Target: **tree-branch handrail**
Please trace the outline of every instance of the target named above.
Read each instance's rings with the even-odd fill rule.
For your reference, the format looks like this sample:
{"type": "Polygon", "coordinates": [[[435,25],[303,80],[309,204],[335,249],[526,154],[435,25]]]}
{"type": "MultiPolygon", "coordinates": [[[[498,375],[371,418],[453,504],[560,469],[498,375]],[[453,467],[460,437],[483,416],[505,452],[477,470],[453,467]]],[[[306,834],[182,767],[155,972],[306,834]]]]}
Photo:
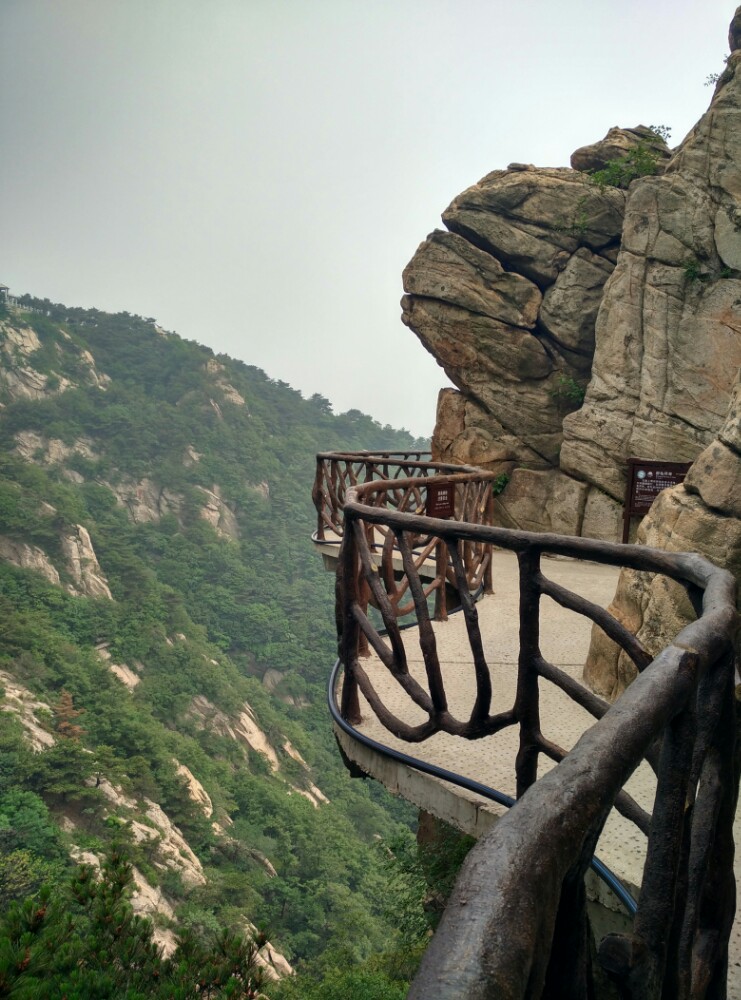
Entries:
{"type": "MultiPolygon", "coordinates": [[[[393,456],[370,456],[361,482],[357,466],[339,476],[337,462],[350,462],[351,453],[322,455],[324,473],[343,483],[334,498],[342,517],[337,616],[344,676],[341,716],[350,727],[360,721],[360,691],[383,724],[398,737],[416,744],[439,731],[474,740],[513,724],[520,725],[520,748],[516,763],[519,803],[474,852],[454,898],[477,895],[477,905],[461,916],[453,902],[427,954],[410,997],[434,995],[443,998],[554,996],[586,996],[590,960],[582,931],[586,920],[581,880],[608,812],[614,805],[645,829],[647,814],[620,790],[643,758],[649,758],[658,780],[642,893],[633,935],[603,941],[602,961],[628,997],[657,998],[681,984],[681,997],[722,996],[722,992],[703,993],[700,983],[725,981],[728,935],[734,906],[731,831],[740,770],[735,764],[736,721],[733,688],[733,641],[736,619],[734,577],[697,554],[499,528],[489,523],[427,517],[420,509],[396,509],[412,495],[417,502],[431,486],[448,484],[456,491],[458,517],[473,484],[490,484],[494,474],[470,467],[440,467],[405,456],[386,479],[377,478],[393,464],[393,456]],[[539,563],[546,553],[666,575],[686,588],[699,615],[655,658],[608,612],[546,578],[539,563]],[[515,552],[520,566],[521,641],[516,698],[512,709],[490,715],[490,685],[476,610],[468,595],[472,577],[462,570],[469,548],[477,548],[479,570],[495,546],[515,552]],[[643,672],[612,709],[542,659],[539,647],[539,601],[546,594],[605,629],[643,672]],[[433,588],[419,579],[423,561],[412,557],[415,539],[437,542],[437,592],[460,595],[476,674],[477,700],[468,718],[456,719],[449,711],[427,596],[433,588]],[[536,781],[539,754],[559,760],[564,753],[541,733],[537,691],[542,678],[550,680],[599,719],[546,777],[536,781]],[[373,553],[376,530],[382,533],[387,563],[397,551],[416,614],[429,694],[409,677],[402,645],[395,637],[400,609],[393,572],[378,573],[373,553]],[[360,660],[369,646],[428,718],[412,726],[387,709],[360,660]],[[369,597],[379,609],[385,627],[382,633],[365,612],[369,597]],[[539,889],[533,889],[532,872],[520,860],[527,855],[541,873],[539,889]],[[473,893],[481,865],[487,870],[487,893],[473,893]],[[479,946],[471,949],[470,915],[475,909],[479,946]],[[713,810],[701,817],[691,804],[707,799],[713,810]],[[472,958],[462,979],[459,949],[472,958]],[[558,956],[565,940],[575,950],[567,959],[558,956]],[[709,892],[720,915],[708,917],[709,892]],[[512,921],[513,907],[528,919],[512,921]],[[542,947],[544,941],[558,942],[553,951],[542,947]],[[520,845],[514,855],[508,837],[520,845]]],[[[445,620],[447,605],[435,606],[434,619],[445,620]]]]}

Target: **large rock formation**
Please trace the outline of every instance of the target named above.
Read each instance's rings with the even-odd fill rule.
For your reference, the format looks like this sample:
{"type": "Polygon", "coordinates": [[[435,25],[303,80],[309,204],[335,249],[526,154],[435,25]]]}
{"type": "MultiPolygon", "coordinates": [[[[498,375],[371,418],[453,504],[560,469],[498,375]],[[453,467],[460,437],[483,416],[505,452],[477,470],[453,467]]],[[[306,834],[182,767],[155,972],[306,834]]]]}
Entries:
{"type": "Polygon", "coordinates": [[[621,248],[616,269],[606,286],[596,328],[596,347],[591,379],[583,407],[565,419],[561,469],[594,485],[619,502],[624,496],[626,459],[631,455],[678,461],[692,461],[714,436],[726,412],[732,381],[741,362],[741,77],[741,50],[731,55],[710,108],[670,160],[663,175],[635,181],[629,192],[621,248]]]}
{"type": "Polygon", "coordinates": [[[512,480],[498,501],[497,516],[501,524],[611,539],[619,537],[628,456],[690,462],[711,442],[726,412],[734,377],[741,363],[741,64],[740,31],[730,33],[732,52],[707,113],[671,157],[661,137],[647,128],[611,129],[603,140],[575,151],[571,169],[538,169],[517,164],[494,172],[456,198],[442,216],[450,232],[436,231],[422,244],[404,272],[403,320],[437,359],[458,389],[441,391],[432,450],[438,459],[471,463],[510,474],[512,480]],[[610,178],[628,189],[600,184],[587,172],[606,168],[623,156],[610,178]]]}
{"type": "MultiPolygon", "coordinates": [[[[466,407],[464,431],[476,427],[474,434],[487,441],[487,467],[505,471],[522,464],[537,468],[552,468],[557,463],[563,417],[586,387],[594,345],[594,322],[604,283],[612,270],[622,225],[625,193],[616,189],[600,189],[583,175],[570,169],[542,170],[513,164],[508,170],[493,172],[453,201],[442,217],[451,232],[436,231],[422,244],[404,272],[403,322],[413,329],[461,391],[466,407]],[[575,311],[563,306],[579,288],[579,306],[575,311]]],[[[451,457],[459,458],[468,445],[453,447],[451,457]]],[[[450,433],[438,428],[437,438],[450,433]]]]}
{"type": "MultiPolygon", "coordinates": [[[[728,415],[716,438],[695,460],[683,484],[661,493],[638,529],[638,542],[671,551],[697,551],[741,578],[741,377],[736,383],[728,415]]],[[[615,597],[609,610],[635,634],[650,653],[657,654],[695,615],[683,588],[664,577],[625,569],[621,572],[615,597]]],[[[637,673],[631,660],[595,625],[584,677],[594,690],[611,699],[617,697],[637,673]]]]}

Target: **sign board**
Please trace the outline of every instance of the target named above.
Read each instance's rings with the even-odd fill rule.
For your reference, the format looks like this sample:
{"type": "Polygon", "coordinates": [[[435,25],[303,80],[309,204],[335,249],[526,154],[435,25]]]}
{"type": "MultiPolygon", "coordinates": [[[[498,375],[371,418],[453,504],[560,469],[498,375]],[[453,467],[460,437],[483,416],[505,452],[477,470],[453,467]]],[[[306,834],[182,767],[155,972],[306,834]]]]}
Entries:
{"type": "Polygon", "coordinates": [[[652,505],[656,497],[660,492],[683,482],[691,463],[676,463],[630,458],[628,462],[628,472],[624,512],[623,543],[628,541],[630,518],[634,516],[644,516],[652,505]]]}
{"type": "Polygon", "coordinates": [[[447,518],[454,515],[455,491],[454,484],[433,484],[428,486],[427,491],[425,514],[430,517],[447,518]]]}

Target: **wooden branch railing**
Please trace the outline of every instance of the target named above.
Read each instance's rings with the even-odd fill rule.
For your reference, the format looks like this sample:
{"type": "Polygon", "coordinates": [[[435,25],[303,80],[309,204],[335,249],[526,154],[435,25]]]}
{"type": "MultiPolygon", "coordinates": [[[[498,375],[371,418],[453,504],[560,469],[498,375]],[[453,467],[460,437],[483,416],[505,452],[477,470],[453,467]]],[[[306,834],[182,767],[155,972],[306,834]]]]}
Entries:
{"type": "MultiPolygon", "coordinates": [[[[600,963],[617,984],[619,996],[637,1000],[725,998],[729,936],[735,909],[732,824],[738,790],[737,725],[734,689],[735,580],[699,556],[576,538],[505,530],[477,521],[433,519],[411,509],[426,488],[419,476],[357,482],[345,481],[341,511],[344,529],[338,569],[337,614],[340,659],[345,669],[340,712],[354,726],[361,721],[360,693],[385,728],[404,742],[419,743],[439,732],[474,740],[512,726],[519,727],[519,750],[515,763],[518,803],[472,851],[409,998],[585,998],[595,995],[587,933],[583,876],[609,811],[614,807],[649,835],[639,906],[631,935],[609,935],[600,946],[600,963]],[[700,616],[654,659],[625,627],[601,607],[547,579],[540,568],[544,552],[667,575],[684,586],[700,616]],[[469,554],[494,545],[517,553],[520,584],[520,648],[514,704],[492,713],[492,684],[468,570],[469,554]],[[543,594],[594,622],[628,653],[640,672],[636,681],[612,707],[542,656],[539,644],[540,599],[543,594]],[[428,598],[430,586],[421,573],[420,551],[430,556],[435,548],[449,592],[456,593],[471,647],[476,694],[466,716],[458,718],[450,711],[428,598]],[[539,686],[552,682],[599,720],[567,754],[540,729],[539,686]],[[361,662],[370,648],[424,721],[411,724],[388,709],[361,662]],[[649,816],[622,788],[644,758],[658,772],[654,815],[649,816]],[[398,619],[409,603],[415,611],[425,682],[411,675],[398,619]],[[398,582],[384,561],[388,551],[398,553],[409,598],[406,605],[397,596],[398,582]],[[560,763],[538,781],[540,754],[560,763]],[[382,628],[366,613],[369,601],[381,612],[382,628]],[[374,539],[380,530],[383,540],[380,566],[374,539]]],[[[444,479],[455,482],[462,514],[482,507],[484,472],[447,470],[444,479]]]]}
{"type": "MultiPolygon", "coordinates": [[[[317,456],[317,471],[312,495],[317,513],[316,541],[339,543],[345,532],[344,507],[349,491],[357,486],[383,482],[385,487],[376,499],[385,509],[420,514],[426,510],[427,492],[432,487],[451,486],[454,491],[455,518],[474,524],[491,524],[495,474],[477,468],[424,461],[421,452],[387,453],[324,453],[317,456]]],[[[410,580],[423,578],[420,587],[425,600],[434,594],[434,620],[445,620],[447,616],[447,594],[449,587],[458,588],[455,564],[449,558],[447,544],[424,531],[410,534],[404,541],[409,553],[404,557],[395,535],[383,521],[366,523],[364,555],[369,565],[375,566],[382,581],[383,599],[371,573],[360,582],[361,602],[366,611],[368,603],[377,607],[377,600],[388,601],[396,618],[415,612],[415,599],[410,589],[410,580]]],[[[491,545],[479,540],[469,540],[463,546],[460,553],[469,592],[491,592],[491,545]]]]}

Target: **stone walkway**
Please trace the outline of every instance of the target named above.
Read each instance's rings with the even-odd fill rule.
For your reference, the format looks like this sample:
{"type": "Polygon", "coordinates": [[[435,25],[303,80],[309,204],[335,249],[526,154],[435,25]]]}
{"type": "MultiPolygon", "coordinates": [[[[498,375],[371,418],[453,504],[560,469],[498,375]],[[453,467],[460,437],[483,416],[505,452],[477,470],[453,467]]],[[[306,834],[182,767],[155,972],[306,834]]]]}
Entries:
{"type": "MultiPolygon", "coordinates": [[[[516,726],[479,741],[467,741],[440,733],[416,747],[396,739],[381,726],[364,703],[362,732],[378,741],[514,796],[514,762],[518,740],[516,726]]],[[[518,652],[518,578],[516,556],[499,550],[494,555],[494,594],[477,604],[486,658],[492,673],[494,692],[493,712],[513,706],[518,652]]],[[[503,808],[431,777],[399,773],[399,764],[392,769],[355,752],[356,744],[345,736],[342,745],[365,769],[415,803],[473,833],[480,834],[503,808]]],[[[579,679],[589,646],[591,623],[545,597],[541,600],[541,649],[544,657],[579,679]]],[[[468,717],[475,694],[471,653],[462,615],[452,615],[448,622],[434,625],[450,708],[457,718],[468,717]]],[[[640,886],[647,838],[613,810],[600,839],[596,854],[627,885],[640,886]]],[[[598,564],[546,557],[541,568],[547,577],[605,607],[614,595],[619,570],[598,564]]],[[[595,720],[553,685],[541,680],[541,714],[543,735],[568,750],[595,720]]],[[[374,657],[363,663],[388,708],[410,723],[424,718],[374,657]]],[[[625,787],[641,806],[651,812],[656,785],[653,773],[645,763],[634,774],[625,787]]],[[[731,941],[731,972],[729,976],[729,1000],[741,1000],[741,921],[737,918],[731,941]]],[[[416,628],[403,633],[411,671],[426,685],[416,628]]],[[[555,765],[540,755],[541,774],[555,765]]],[[[736,841],[741,835],[741,824],[737,818],[736,841]]],[[[737,858],[737,881],[741,872],[737,858]]]]}

